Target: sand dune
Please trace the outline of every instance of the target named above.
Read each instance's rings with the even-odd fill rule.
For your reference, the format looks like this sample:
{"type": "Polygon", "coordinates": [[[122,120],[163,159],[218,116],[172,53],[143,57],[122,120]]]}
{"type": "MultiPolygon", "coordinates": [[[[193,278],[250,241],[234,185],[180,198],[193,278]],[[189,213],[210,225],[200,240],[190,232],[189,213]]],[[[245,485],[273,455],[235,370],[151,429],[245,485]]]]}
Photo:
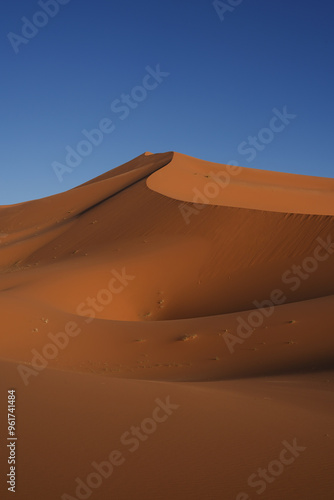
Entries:
{"type": "MultiPolygon", "coordinates": [[[[1,386],[3,395],[12,386],[17,392],[18,447],[16,499],[76,498],[242,500],[260,497],[268,499],[333,499],[334,482],[332,478],[334,424],[333,420],[334,284],[334,180],[214,164],[172,152],[161,154],[146,153],[125,164],[65,193],[16,205],[0,207],[0,285],[2,325],[1,345],[1,386]],[[113,472],[91,465],[114,459],[113,472]],[[134,437],[132,426],[141,426],[141,435],[134,437]]],[[[7,471],[7,449],[1,446],[1,461],[7,471]]]]}

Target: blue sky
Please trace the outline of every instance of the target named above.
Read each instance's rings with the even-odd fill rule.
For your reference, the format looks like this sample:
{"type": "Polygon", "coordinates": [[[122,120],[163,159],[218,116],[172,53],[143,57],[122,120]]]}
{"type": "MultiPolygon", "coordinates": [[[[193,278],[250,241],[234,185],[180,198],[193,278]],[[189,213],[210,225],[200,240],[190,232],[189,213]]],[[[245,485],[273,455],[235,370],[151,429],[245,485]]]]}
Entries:
{"type": "Polygon", "coordinates": [[[333,54],[334,38],[333,22],[334,6],[330,0],[319,2],[303,0],[229,0],[218,2],[199,0],[170,0],[166,2],[129,0],[39,0],[14,0],[2,3],[0,21],[2,65],[1,85],[1,165],[0,204],[10,204],[51,195],[71,188],[121,164],[146,151],[161,152],[172,150],[207,160],[222,163],[237,163],[242,166],[320,176],[333,177],[333,144],[334,88],[333,54]],[[89,132],[101,126],[103,131],[90,137],[89,132]],[[78,156],[66,159],[67,152],[75,150],[78,156]],[[274,117],[283,114],[290,117],[274,121],[274,117]]]}

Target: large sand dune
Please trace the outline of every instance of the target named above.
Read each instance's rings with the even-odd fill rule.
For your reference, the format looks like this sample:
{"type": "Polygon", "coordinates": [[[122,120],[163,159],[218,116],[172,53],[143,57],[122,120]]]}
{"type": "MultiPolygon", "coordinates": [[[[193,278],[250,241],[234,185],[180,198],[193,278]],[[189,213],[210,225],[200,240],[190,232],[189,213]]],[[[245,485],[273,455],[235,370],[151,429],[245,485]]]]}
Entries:
{"type": "MultiPolygon", "coordinates": [[[[68,192],[16,205],[0,207],[1,380],[2,414],[6,414],[6,391],[16,388],[18,445],[16,499],[49,500],[64,498],[172,500],[246,500],[260,497],[271,500],[334,499],[333,355],[334,351],[334,180],[214,164],[176,153],[145,154],[68,192]]],[[[6,423],[2,424],[1,469],[7,472],[6,423]]],[[[0,498],[12,498],[3,483],[0,498]]]]}

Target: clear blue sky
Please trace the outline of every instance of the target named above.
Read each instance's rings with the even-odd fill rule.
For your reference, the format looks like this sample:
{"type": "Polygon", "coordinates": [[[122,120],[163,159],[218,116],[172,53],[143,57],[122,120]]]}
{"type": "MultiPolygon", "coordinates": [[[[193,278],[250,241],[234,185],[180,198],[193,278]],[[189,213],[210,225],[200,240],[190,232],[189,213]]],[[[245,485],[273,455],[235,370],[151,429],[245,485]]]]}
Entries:
{"type": "MultiPolygon", "coordinates": [[[[52,0],[13,0],[2,2],[0,20],[2,66],[1,83],[1,169],[0,204],[10,204],[46,196],[69,189],[125,162],[146,151],[161,152],[172,150],[219,163],[236,162],[242,166],[320,176],[333,177],[334,55],[333,2],[329,0],[319,2],[304,0],[226,0],[227,9],[221,4],[220,17],[212,1],[198,0],[90,0],[52,0]],[[87,140],[81,131],[95,129],[106,118],[102,140],[98,145],[81,145],[85,154],[75,168],[66,163],[66,146],[75,149],[80,141],[87,140]],[[287,123],[273,121],[274,109],[282,113],[285,105],[287,114],[296,116],[287,123]],[[59,181],[53,168],[54,162],[62,163],[68,169],[59,181]],[[147,66],[155,70],[158,64],[164,77],[148,76],[147,66]],[[248,146],[249,137],[255,138],[257,146],[248,146]],[[40,25],[36,30],[26,20],[40,25]],[[49,14],[35,14],[48,10],[49,14]]],[[[99,143],[101,135],[92,138],[99,143]]]]}

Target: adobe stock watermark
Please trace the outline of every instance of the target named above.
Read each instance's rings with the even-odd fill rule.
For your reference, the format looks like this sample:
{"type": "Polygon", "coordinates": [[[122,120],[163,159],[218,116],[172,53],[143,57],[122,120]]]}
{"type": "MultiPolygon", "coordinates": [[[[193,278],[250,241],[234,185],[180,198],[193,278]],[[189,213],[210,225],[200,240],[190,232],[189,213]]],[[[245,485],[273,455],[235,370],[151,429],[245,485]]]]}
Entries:
{"type": "MultiPolygon", "coordinates": [[[[306,447],[298,445],[296,437],[294,438],[291,445],[287,440],[282,441],[283,448],[276,459],[271,461],[267,466],[267,468],[258,468],[256,473],[251,474],[248,478],[247,483],[250,488],[254,488],[257,495],[263,494],[266,490],[268,485],[272,484],[284,471],[288,467],[295,462],[302,452],[306,451],[306,447]]],[[[246,492],[241,492],[236,495],[236,500],[250,500],[251,498],[246,492]]]]}
{"type": "Polygon", "coordinates": [[[229,13],[234,12],[235,8],[240,5],[243,1],[244,0],[225,0],[227,1],[214,0],[212,4],[221,21],[224,21],[226,13],[229,13]]]}
{"type": "MultiPolygon", "coordinates": [[[[269,298],[260,302],[256,300],[253,303],[257,309],[250,311],[244,320],[242,316],[238,316],[237,321],[238,325],[236,329],[236,334],[225,332],[223,337],[228,348],[231,354],[235,352],[235,345],[241,345],[252,335],[256,328],[260,328],[266,319],[272,316],[276,306],[283,304],[288,300],[283,290],[279,289],[273,289],[269,298]]],[[[327,241],[324,241],[320,236],[316,240],[318,244],[315,249],[312,255],[303,259],[301,265],[294,265],[283,273],[281,279],[285,285],[289,285],[289,289],[294,292],[299,289],[303,281],[307,280],[318,268],[320,263],[326,261],[334,252],[334,242],[332,242],[331,235],[327,235],[327,241]]]]}
{"type": "MultiPolygon", "coordinates": [[[[26,387],[30,383],[30,377],[35,377],[48,366],[50,360],[53,360],[58,357],[60,351],[62,351],[69,345],[70,339],[77,337],[82,331],[81,327],[74,321],[68,321],[64,327],[63,331],[54,334],[50,331],[47,335],[49,342],[44,345],[40,353],[36,348],[31,349],[32,358],[29,364],[21,364],[16,367],[26,387]]],[[[96,317],[96,312],[100,312],[112,302],[114,295],[121,293],[135,277],[127,274],[123,267],[120,274],[116,269],[111,271],[112,276],[109,281],[106,288],[100,289],[95,297],[87,297],[85,301],[80,303],[76,309],[76,313],[80,316],[84,317],[83,321],[88,324],[96,317]]]]}
{"type": "Polygon", "coordinates": [[[193,196],[191,204],[185,203],[180,203],[178,207],[181,214],[186,224],[190,224],[190,217],[193,215],[198,215],[202,210],[208,206],[210,201],[218,196],[221,191],[229,185],[232,177],[237,175],[242,171],[242,167],[231,165],[226,165],[226,171],[221,170],[216,173],[212,171],[207,173],[206,177],[212,179],[206,183],[202,192],[196,187],[192,188],[193,196]]]}
{"type": "Polygon", "coordinates": [[[35,38],[41,28],[44,28],[48,23],[50,19],[55,17],[60,12],[60,6],[68,4],[70,0],[38,0],[38,6],[42,9],[35,12],[31,20],[26,17],[22,17],[21,20],[23,24],[21,28],[21,34],[10,32],[6,35],[15,53],[18,54],[21,45],[27,45],[31,39],[35,38]]]}
{"type": "MultiPolygon", "coordinates": [[[[109,117],[104,117],[98,123],[96,127],[90,130],[84,129],[80,131],[83,137],[74,148],[68,144],[65,148],[66,153],[64,162],[53,161],[51,165],[59,182],[62,182],[65,174],[70,174],[82,163],[83,159],[89,157],[97,146],[98,147],[102,144],[104,137],[109,135],[116,130],[116,124],[109,117]]],[[[112,112],[122,121],[129,117],[131,111],[137,108],[142,102],[146,100],[150,92],[156,89],[171,73],[160,70],[160,64],[157,64],[155,68],[148,66],[145,67],[146,73],[143,78],[140,85],[135,85],[128,94],[123,93],[119,98],[112,101],[110,107],[112,112]]]]}
{"type": "Polygon", "coordinates": [[[298,115],[294,114],[288,113],[286,104],[282,112],[275,108],[272,109],[273,116],[270,120],[268,126],[261,129],[256,136],[248,136],[247,141],[244,141],[239,144],[238,149],[239,154],[244,155],[249,155],[246,162],[252,162],[256,157],[258,153],[264,150],[266,146],[270,144],[274,139],[276,134],[283,132],[285,129],[298,115]]]}
{"type": "Polygon", "coordinates": [[[120,442],[123,451],[116,449],[112,451],[103,461],[98,463],[94,461],[90,464],[92,471],[83,479],[78,476],[75,480],[74,491],[72,495],[65,493],[61,496],[61,500],[85,500],[91,497],[93,491],[102,486],[104,480],[108,480],[112,475],[117,467],[119,467],[126,462],[126,454],[136,452],[140,447],[150,436],[156,432],[158,425],[165,422],[181,405],[170,403],[170,395],[165,400],[165,402],[160,399],[155,399],[155,406],[150,417],[143,419],[140,425],[132,427],[121,435],[120,442]]]}
{"type": "MultiPolygon", "coordinates": [[[[238,166],[238,162],[233,161],[226,164],[226,171],[221,171],[216,173],[212,172],[208,172],[205,177],[209,179],[206,183],[202,191],[195,187],[192,189],[193,195],[191,204],[183,202],[179,204],[179,209],[184,220],[188,226],[191,216],[197,215],[205,208],[211,205],[209,201],[217,198],[221,191],[229,185],[232,177],[238,176],[242,171],[242,167],[238,166]]],[[[237,150],[240,155],[250,155],[244,159],[248,162],[254,161],[259,151],[261,152],[274,140],[275,134],[280,133],[298,116],[287,113],[287,106],[283,106],[282,112],[275,108],[272,109],[273,115],[269,123],[269,127],[262,127],[256,136],[249,136],[247,140],[240,143],[237,150]]]]}

